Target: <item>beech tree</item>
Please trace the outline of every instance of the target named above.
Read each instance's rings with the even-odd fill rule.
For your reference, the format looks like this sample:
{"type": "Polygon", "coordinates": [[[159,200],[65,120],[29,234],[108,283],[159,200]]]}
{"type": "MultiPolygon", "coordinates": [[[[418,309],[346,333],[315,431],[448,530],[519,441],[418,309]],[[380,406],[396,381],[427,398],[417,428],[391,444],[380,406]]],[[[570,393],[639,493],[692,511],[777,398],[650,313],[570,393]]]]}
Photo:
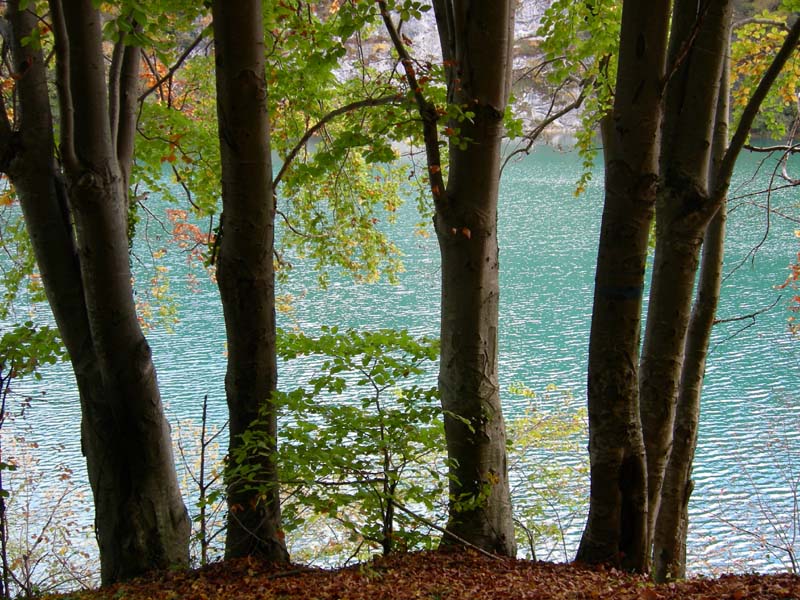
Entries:
{"type": "Polygon", "coordinates": [[[216,0],[212,4],[215,53],[220,151],[222,162],[222,210],[217,274],[225,319],[228,347],[228,368],[226,376],[226,389],[229,412],[229,455],[233,456],[242,442],[242,434],[256,422],[267,429],[264,433],[272,442],[271,456],[254,456],[248,460],[257,461],[262,477],[273,483],[264,490],[253,491],[235,478],[228,482],[227,498],[228,506],[226,557],[257,555],[276,562],[288,562],[288,555],[280,531],[280,502],[274,453],[277,436],[277,418],[271,397],[277,384],[275,309],[275,289],[273,261],[275,202],[273,195],[262,6],[261,0],[232,3],[216,0]]]}
{"type": "Polygon", "coordinates": [[[503,120],[511,87],[511,53],[513,44],[514,2],[507,0],[495,3],[435,0],[434,5],[446,74],[448,101],[475,116],[461,121],[458,139],[450,139],[447,183],[436,169],[442,163],[428,159],[435,208],[434,225],[440,249],[442,265],[441,346],[439,386],[445,417],[445,432],[451,467],[451,506],[447,529],[482,548],[506,555],[516,554],[508,481],[505,426],[500,403],[497,362],[499,287],[499,266],[497,232],[497,212],[503,120]],[[468,508],[459,507],[461,499],[478,503],[468,508]]]}
{"type": "Polygon", "coordinates": [[[511,86],[511,53],[513,42],[514,2],[510,0],[489,3],[466,0],[437,0],[433,2],[445,70],[448,108],[438,107],[426,96],[412,60],[393,21],[387,3],[381,0],[379,5],[422,122],[430,187],[434,203],[434,224],[442,259],[441,342],[439,389],[445,416],[445,432],[450,469],[450,506],[445,543],[468,542],[486,550],[514,557],[516,548],[511,511],[505,442],[505,427],[500,403],[497,364],[499,273],[497,233],[497,211],[503,119],[511,86]],[[449,163],[446,180],[439,145],[439,120],[443,114],[458,114],[446,123],[445,134],[449,136],[449,163]]]}
{"type": "Polygon", "coordinates": [[[719,97],[730,93],[723,77],[730,28],[731,2],[682,1],[659,3],[655,15],[652,3],[630,2],[624,3],[616,90],[613,111],[603,124],[606,174],[606,197],[598,258],[590,348],[588,397],[590,420],[591,486],[590,513],[577,558],[589,562],[613,562],[632,570],[649,571],[656,521],[662,524],[655,550],[658,578],[682,574],[681,544],[685,545],[685,508],[691,488],[689,477],[694,449],[699,402],[688,396],[699,392],[710,327],[718,288],[721,224],[725,213],[720,213],[737,157],[765,95],[796,46],[800,28],[796,22],[745,108],[729,147],[720,155],[726,133],[725,104],[719,97]],[[644,344],[639,358],[639,331],[648,232],[655,213],[656,247],[644,344]],[[688,339],[692,300],[701,244],[706,235],[709,242],[701,296],[688,339]],[[669,502],[660,507],[666,463],[670,462],[669,502]],[[710,152],[716,129],[716,153],[710,152]],[[665,34],[671,22],[668,48],[665,34]],[[707,227],[718,214],[713,230],[707,227]]]}
{"type": "Polygon", "coordinates": [[[601,123],[605,169],[605,198],[598,255],[589,350],[588,389],[590,472],[590,510],[576,558],[588,562],[614,562],[633,570],[646,570],[647,503],[645,449],[639,418],[637,365],[645,265],[649,229],[653,214],[658,176],[658,144],[670,1],[660,0],[656,2],[628,1],[623,7],[616,88],[612,112],[601,123]]]}
{"type": "Polygon", "coordinates": [[[730,2],[700,2],[679,0],[674,5],[668,62],[671,70],[668,76],[660,146],[660,175],[656,206],[656,244],[647,317],[647,323],[640,362],[640,408],[648,465],[648,547],[651,541],[659,506],[664,473],[671,445],[678,387],[700,249],[705,229],[714,212],[709,212],[711,188],[709,177],[712,140],[720,86],[720,75],[727,51],[732,7],[730,2]]]}
{"type": "MultiPolygon", "coordinates": [[[[702,244],[702,255],[695,299],[687,327],[684,349],[684,363],[680,376],[676,407],[672,446],[664,475],[659,506],[653,532],[653,566],[655,579],[662,581],[671,578],[680,579],[685,577],[686,559],[686,538],[688,530],[688,506],[693,487],[691,475],[699,427],[700,401],[708,349],[720,294],[727,212],[727,201],[723,198],[717,211],[707,227],[702,244]]],[[[729,94],[723,92],[730,87],[730,66],[726,60],[723,64],[712,140],[710,182],[713,189],[717,178],[717,174],[728,143],[729,119],[729,94]]]]}
{"type": "Polygon", "coordinates": [[[133,300],[128,254],[126,181],[130,168],[134,116],[130,99],[136,95],[138,61],[124,58],[138,50],[121,38],[111,70],[106,69],[100,15],[91,0],[51,1],[49,19],[54,36],[60,143],[56,154],[47,70],[39,41],[41,17],[14,0],[7,7],[14,63],[13,113],[4,98],[0,113],[0,166],[15,186],[50,305],[71,360],[79,389],[82,412],[81,438],[95,503],[95,522],[100,551],[102,583],[109,583],[153,569],[188,565],[189,519],[178,489],[169,430],[164,416],[150,350],[139,326],[133,300]]]}
{"type": "Polygon", "coordinates": [[[796,20],[743,110],[730,141],[726,148],[729,83],[726,61],[730,39],[731,7],[721,3],[689,3],[688,9],[678,2],[674,10],[685,9],[691,17],[672,20],[671,64],[678,65],[688,44],[697,35],[684,64],[677,67],[675,78],[668,83],[661,165],[661,185],[656,207],[656,248],[647,321],[648,327],[642,351],[641,378],[642,419],[648,448],[649,533],[654,542],[653,553],[656,579],[661,580],[685,576],[685,513],[691,491],[691,461],[696,440],[695,422],[699,419],[699,392],[720,280],[724,205],[736,161],[746,141],[761,106],[800,41],[800,20],[796,20]],[[661,508],[666,465],[687,474],[671,475],[671,485],[678,487],[680,502],[661,508]],[[695,309],[690,311],[703,238],[707,243],[695,309]],[[671,318],[673,326],[668,334],[663,325],[671,318]],[[661,415],[665,422],[655,423],[652,415],[661,415]]]}

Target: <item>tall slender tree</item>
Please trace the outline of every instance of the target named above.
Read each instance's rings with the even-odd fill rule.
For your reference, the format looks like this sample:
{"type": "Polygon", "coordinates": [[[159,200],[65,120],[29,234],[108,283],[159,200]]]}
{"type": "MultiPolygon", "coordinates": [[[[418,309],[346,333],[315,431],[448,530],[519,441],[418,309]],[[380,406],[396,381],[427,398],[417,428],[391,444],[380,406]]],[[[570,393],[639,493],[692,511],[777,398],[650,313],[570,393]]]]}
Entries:
{"type": "MultiPolygon", "coordinates": [[[[729,36],[731,5],[730,1],[677,0],[671,10],[667,1],[656,16],[648,12],[646,27],[659,27],[659,40],[671,19],[668,67],[656,73],[656,94],[649,98],[647,79],[629,79],[633,74],[642,78],[641,63],[625,61],[629,54],[644,59],[651,45],[641,26],[630,28],[628,19],[642,8],[637,1],[624,4],[617,86],[613,116],[615,137],[604,135],[606,158],[606,201],[598,262],[589,363],[590,450],[592,454],[592,490],[589,519],[577,558],[592,562],[612,561],[632,570],[648,571],[657,521],[663,523],[656,547],[657,576],[664,577],[682,572],[682,539],[685,544],[685,508],[690,490],[689,476],[695,441],[698,401],[687,396],[699,391],[710,324],[713,319],[714,298],[701,298],[690,340],[686,338],[702,239],[720,244],[720,214],[735,163],[763,99],[796,46],[800,28],[796,22],[745,109],[730,144],[722,156],[710,152],[721,97],[730,91],[720,84],[729,36]],[[638,328],[641,300],[628,306],[626,321],[637,326],[605,328],[619,312],[619,306],[608,302],[609,293],[630,290],[628,301],[642,292],[646,246],[637,246],[635,270],[631,243],[622,239],[622,231],[642,242],[647,239],[651,218],[642,219],[646,205],[651,216],[653,203],[656,210],[656,244],[645,339],[639,363],[638,328]],[[651,192],[622,214],[611,190],[616,174],[613,162],[622,147],[629,156],[645,156],[659,163],[650,165],[651,192]],[[620,451],[620,440],[636,439],[636,460],[633,473],[620,460],[629,450],[620,451]],[[632,110],[645,110],[634,122],[619,122],[616,109],[620,103],[632,110]],[[667,504],[660,510],[667,461],[672,460],[667,504]],[[655,135],[642,138],[630,132],[642,130],[636,123],[655,124],[655,135]],[[638,439],[644,440],[647,472],[642,478],[638,439]],[[611,285],[605,281],[609,265],[614,279],[627,272],[631,279],[611,285]],[[595,383],[611,379],[624,382],[626,387],[598,388],[595,383]],[[675,418],[681,384],[684,388],[680,418],[675,418]],[[713,231],[707,229],[715,215],[719,215],[713,231]],[[605,337],[596,344],[595,334],[602,330],[605,337]],[[616,263],[607,261],[609,254],[619,257],[616,263]],[[611,226],[606,214],[617,215],[611,226]]],[[[716,294],[719,263],[722,249],[710,247],[702,295],[716,294]]],[[[720,121],[715,135],[724,137],[727,127],[720,121]]]]}
{"type": "MultiPolygon", "coordinates": [[[[700,404],[708,348],[720,294],[727,203],[723,201],[708,227],[703,241],[701,265],[697,291],[688,326],[684,351],[684,361],[678,393],[672,445],[662,487],[660,505],[653,533],[653,573],[656,580],[662,581],[671,578],[684,578],[686,571],[686,537],[688,529],[688,506],[693,487],[691,475],[699,428],[700,404]]],[[[722,72],[713,138],[711,183],[713,187],[719,167],[728,143],[729,97],[730,66],[726,59],[722,72]]]]}
{"type": "Polygon", "coordinates": [[[656,195],[663,82],[665,71],[670,1],[630,0],[623,5],[617,79],[613,110],[602,122],[605,168],[605,200],[598,253],[589,352],[588,381],[589,442],[591,474],[589,515],[577,555],[578,560],[589,562],[613,562],[632,570],[645,570],[647,563],[647,530],[646,461],[638,407],[638,366],[643,288],[649,229],[653,218],[656,195]]]}
{"type": "Polygon", "coordinates": [[[416,77],[414,65],[394,24],[385,1],[379,0],[384,21],[393,40],[423,123],[428,172],[435,209],[434,223],[442,259],[440,393],[445,415],[445,430],[450,469],[450,508],[445,543],[465,541],[496,553],[513,556],[516,551],[506,462],[505,427],[500,403],[497,362],[499,287],[499,266],[497,232],[497,212],[503,120],[511,85],[511,61],[515,1],[505,0],[490,3],[471,0],[437,0],[433,2],[445,68],[448,103],[471,117],[447,124],[448,130],[457,133],[449,142],[449,170],[445,181],[439,147],[438,129],[439,111],[426,97],[416,77]]]}
{"type": "Polygon", "coordinates": [[[656,243],[646,327],[641,359],[640,398],[641,414],[648,466],[648,544],[651,540],[659,505],[664,472],[669,455],[685,341],[701,244],[706,227],[714,213],[709,210],[711,190],[709,183],[711,151],[721,72],[728,44],[732,6],[730,1],[676,0],[673,11],[669,56],[670,71],[666,83],[666,103],[663,117],[660,156],[660,176],[656,207],[656,243]]]}
{"type": "Polygon", "coordinates": [[[648,318],[648,332],[643,349],[642,414],[648,446],[649,524],[656,578],[660,580],[681,576],[685,571],[686,506],[691,492],[690,476],[699,416],[699,394],[719,286],[721,266],[724,205],[736,161],[762,103],[797,46],[800,35],[800,20],[796,20],[745,108],[727,147],[727,107],[730,91],[725,62],[730,38],[731,7],[722,2],[677,2],[675,7],[689,12],[689,25],[681,28],[673,18],[673,35],[685,41],[679,45],[686,50],[674,54],[673,64],[683,61],[688,65],[682,76],[675,76],[669,83],[678,99],[665,116],[665,130],[673,135],[662,151],[662,183],[657,210],[656,246],[648,318]],[[690,313],[700,256],[700,244],[705,238],[706,244],[695,310],[690,313]],[[670,490],[661,490],[668,464],[670,490]],[[707,85],[715,73],[722,85],[707,85]],[[701,112],[706,116],[702,124],[695,119],[701,112]],[[691,41],[691,30],[696,32],[697,40],[691,41]],[[661,508],[665,496],[670,503],[661,508]],[[669,333],[663,324],[670,323],[669,333]]]}
{"type": "Polygon", "coordinates": [[[503,121],[511,86],[514,2],[506,0],[490,3],[462,0],[437,0],[433,1],[447,80],[448,101],[475,116],[461,122],[459,136],[465,144],[452,139],[449,146],[450,162],[446,186],[433,190],[435,205],[434,223],[442,260],[440,392],[445,415],[445,431],[451,467],[451,507],[447,529],[485,549],[512,556],[516,553],[507,473],[504,422],[500,403],[497,362],[499,290],[499,254],[497,236],[497,213],[503,121]],[[476,506],[461,510],[458,501],[465,496],[482,499],[476,506]]]}
{"type": "Polygon", "coordinates": [[[0,118],[0,141],[3,169],[15,184],[51,307],[70,355],[79,387],[82,411],[82,442],[95,503],[95,520],[100,553],[102,583],[108,583],[158,568],[188,565],[189,519],[178,488],[168,425],[165,421],[149,347],[138,324],[133,299],[128,253],[125,173],[130,173],[130,144],[116,142],[133,138],[129,103],[117,103],[119,98],[135,94],[135,60],[121,65],[119,90],[110,112],[100,15],[90,0],[63,3],[53,0],[49,4],[55,43],[57,91],[61,140],[56,161],[46,65],[38,44],[21,44],[39,25],[39,16],[14,1],[8,3],[7,15],[12,25],[17,107],[13,122],[4,106],[0,118]]]}
{"type": "Polygon", "coordinates": [[[222,198],[223,206],[217,274],[225,318],[228,352],[226,390],[229,413],[229,453],[232,457],[242,442],[242,434],[256,423],[267,428],[267,437],[273,441],[272,456],[251,458],[271,484],[264,499],[233,478],[228,483],[228,514],[225,557],[256,555],[278,562],[289,561],[280,530],[280,502],[274,456],[277,433],[276,411],[270,401],[277,384],[275,305],[275,289],[273,261],[275,202],[273,195],[262,5],[261,0],[247,0],[235,3],[224,0],[215,0],[212,5],[217,89],[217,107],[222,168],[222,198]]]}

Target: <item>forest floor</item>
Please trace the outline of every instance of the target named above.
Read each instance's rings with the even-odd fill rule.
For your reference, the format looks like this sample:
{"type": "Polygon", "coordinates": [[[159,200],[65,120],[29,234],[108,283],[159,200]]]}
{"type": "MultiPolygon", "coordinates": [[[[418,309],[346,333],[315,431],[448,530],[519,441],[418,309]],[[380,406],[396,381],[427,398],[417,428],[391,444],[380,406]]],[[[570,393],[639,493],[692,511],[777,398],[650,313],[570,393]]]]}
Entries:
{"type": "Polygon", "coordinates": [[[764,575],[727,575],[716,578],[694,578],[683,582],[655,585],[643,577],[630,575],[611,568],[492,558],[464,549],[400,554],[337,570],[312,569],[300,566],[278,567],[248,559],[222,562],[189,572],[169,572],[96,590],[48,597],[66,600],[337,600],[515,600],[519,599],[554,600],[604,599],[629,600],[695,599],[699,600],[800,599],[800,576],[786,574],[764,575]]]}

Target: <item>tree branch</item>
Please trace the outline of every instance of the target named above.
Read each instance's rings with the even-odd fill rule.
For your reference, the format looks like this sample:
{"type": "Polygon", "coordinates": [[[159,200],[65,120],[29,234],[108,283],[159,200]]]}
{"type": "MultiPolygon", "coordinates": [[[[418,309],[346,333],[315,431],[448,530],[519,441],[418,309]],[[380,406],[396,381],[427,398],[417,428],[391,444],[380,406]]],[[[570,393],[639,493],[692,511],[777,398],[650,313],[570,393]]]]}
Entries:
{"type": "Polygon", "coordinates": [[[119,127],[120,109],[120,83],[123,57],[125,53],[125,46],[122,35],[119,40],[114,44],[108,75],[109,119],[112,138],[112,145],[117,146],[117,136],[119,127]]]}
{"type": "Polygon", "coordinates": [[[56,56],[56,70],[55,74],[60,120],[60,141],[59,146],[63,163],[69,168],[74,168],[77,164],[77,159],[75,153],[74,126],[74,107],[72,97],[70,81],[70,54],[66,24],[61,0],[49,0],[54,38],[54,48],[56,56]]]}
{"type": "MultiPolygon", "coordinates": [[[[441,168],[441,156],[437,126],[439,117],[435,106],[426,99],[416,77],[412,60],[393,22],[385,0],[377,0],[381,16],[398,55],[423,124],[423,138],[426,150],[426,155],[430,188],[434,199],[434,203],[438,206],[446,199],[444,179],[441,168]]],[[[443,48],[446,57],[450,51],[443,48]]],[[[441,5],[441,0],[435,4],[441,5]]]]}
{"type": "MultiPolygon", "coordinates": [[[[139,46],[129,44],[125,46],[121,62],[118,85],[116,130],[112,130],[112,134],[118,163],[123,176],[123,184],[127,195],[131,176],[138,111],[139,104],[137,94],[139,87],[140,57],[141,51],[139,46]]],[[[141,26],[135,21],[131,23],[134,31],[140,30],[141,26]]]]}
{"type": "Polygon", "coordinates": [[[717,183],[711,203],[717,207],[727,193],[737,158],[746,141],[753,123],[768,92],[794,51],[800,39],[800,18],[797,18],[789,31],[780,49],[762,78],[744,110],[730,144],[721,163],[717,183]]]}
{"type": "Polygon", "coordinates": [[[503,560],[505,557],[489,552],[471,543],[460,536],[434,523],[430,520],[409,509],[399,502],[396,498],[392,497],[396,508],[437,531],[452,538],[461,544],[472,549],[481,554],[495,560],[503,560]]]}
{"type": "Polygon", "coordinates": [[[13,130],[10,123],[4,97],[0,94],[0,171],[5,172],[12,158],[12,153],[11,142],[13,134],[13,130]]]}
{"type": "Polygon", "coordinates": [[[735,30],[750,24],[771,25],[784,28],[785,30],[789,30],[785,22],[771,19],[751,17],[734,22],[732,26],[733,30],[735,30]]]}
{"type": "Polygon", "coordinates": [[[702,11],[697,17],[691,29],[682,44],[677,50],[672,63],[668,68],[662,83],[662,90],[666,88],[672,78],[676,74],[680,67],[686,60],[690,52],[699,33],[711,5],[710,3],[706,3],[702,11]]]}
{"type": "Polygon", "coordinates": [[[455,49],[455,26],[453,16],[453,11],[452,0],[432,0],[438,31],[448,90],[448,101],[450,100],[449,96],[454,78],[454,67],[456,62],[455,49]]]}
{"type": "Polygon", "coordinates": [[[333,110],[321,118],[318,122],[308,129],[287,155],[279,171],[273,180],[273,190],[275,190],[293,161],[302,148],[306,145],[313,135],[335,118],[339,116],[362,108],[378,106],[402,101],[402,96],[398,95],[376,97],[353,102],[333,110]]]}
{"type": "Polygon", "coordinates": [[[291,232],[300,237],[307,239],[323,239],[331,237],[326,234],[316,234],[308,233],[301,231],[294,226],[288,217],[283,211],[276,209],[276,215],[280,217],[284,222],[286,226],[291,232]]]}
{"type": "Polygon", "coordinates": [[[780,152],[793,153],[800,152],[800,142],[799,144],[764,146],[754,146],[750,144],[744,144],[742,148],[751,152],[764,153],[780,152]]]}
{"type": "Polygon", "coordinates": [[[779,296],[770,306],[755,312],[748,315],[726,319],[718,319],[714,320],[713,325],[724,323],[741,321],[750,319],[750,322],[744,325],[724,339],[716,343],[713,348],[708,354],[712,354],[716,349],[719,346],[733,339],[746,330],[755,325],[757,316],[768,311],[776,306],[782,296],[779,296]]]}
{"type": "Polygon", "coordinates": [[[138,101],[140,102],[144,101],[147,97],[172,77],[174,74],[186,60],[194,49],[196,48],[205,37],[207,33],[207,29],[203,29],[201,32],[179,57],[174,65],[169,69],[165,75],[160,78],[149,88],[138,97],[138,101]]]}
{"type": "Polygon", "coordinates": [[[714,325],[747,320],[755,320],[755,317],[767,312],[776,306],[783,296],[779,295],[772,304],[766,307],[749,314],[725,319],[715,319],[713,323],[714,325]]]}
{"type": "Polygon", "coordinates": [[[581,106],[585,98],[586,88],[584,84],[581,89],[579,96],[573,101],[554,113],[552,111],[558,89],[554,95],[547,116],[529,133],[524,136],[527,141],[525,146],[516,149],[505,158],[500,170],[501,175],[507,164],[514,156],[523,153],[527,155],[535,142],[548,126],[558,119],[581,106]]]}

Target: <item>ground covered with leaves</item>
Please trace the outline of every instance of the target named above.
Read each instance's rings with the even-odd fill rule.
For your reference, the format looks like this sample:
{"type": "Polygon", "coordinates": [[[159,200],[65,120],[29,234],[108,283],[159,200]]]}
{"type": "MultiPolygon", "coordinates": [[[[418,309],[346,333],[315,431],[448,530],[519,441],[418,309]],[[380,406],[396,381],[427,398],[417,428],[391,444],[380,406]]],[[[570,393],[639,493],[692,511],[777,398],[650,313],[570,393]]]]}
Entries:
{"type": "Polygon", "coordinates": [[[165,573],[89,592],[79,592],[58,596],[62,600],[179,600],[243,599],[262,600],[409,600],[504,599],[558,600],[599,599],[632,600],[691,599],[701,600],[790,599],[800,600],[800,576],[787,574],[765,575],[728,575],[713,579],[699,578],[677,583],[654,585],[642,577],[630,575],[611,568],[492,558],[465,549],[452,549],[446,551],[400,554],[337,570],[312,569],[303,567],[277,567],[248,559],[219,563],[194,571],[165,573]]]}

